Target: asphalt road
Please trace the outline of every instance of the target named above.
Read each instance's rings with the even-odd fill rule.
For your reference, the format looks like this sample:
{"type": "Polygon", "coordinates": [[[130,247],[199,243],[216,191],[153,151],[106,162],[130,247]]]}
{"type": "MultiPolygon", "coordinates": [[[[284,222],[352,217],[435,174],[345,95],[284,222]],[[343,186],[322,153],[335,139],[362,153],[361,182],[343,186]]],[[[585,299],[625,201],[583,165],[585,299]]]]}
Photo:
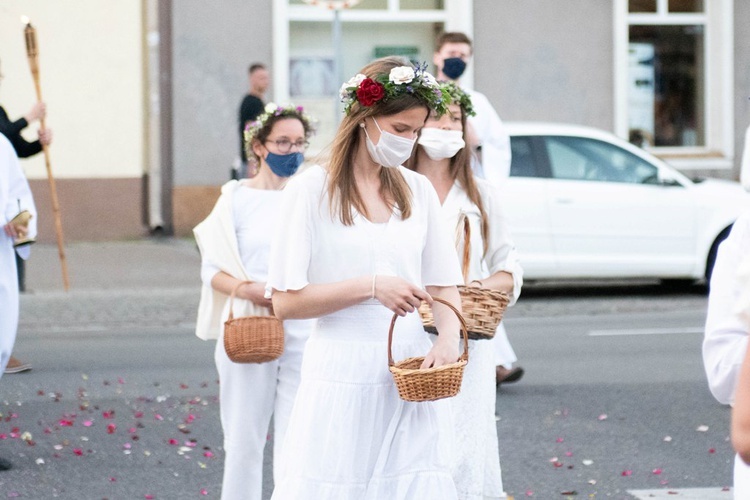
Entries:
{"type": "Polygon", "coordinates": [[[520,383],[500,387],[497,406],[501,461],[506,490],[517,498],[533,497],[546,499],[572,497],[633,499],[628,490],[661,489],[674,494],[685,488],[711,488],[695,498],[732,498],[724,487],[731,486],[732,452],[728,440],[729,410],[714,401],[707,388],[700,353],[706,298],[694,293],[666,293],[645,286],[639,295],[637,290],[604,289],[602,294],[578,290],[573,296],[555,296],[567,304],[568,312],[544,313],[561,305],[552,296],[526,298],[539,314],[510,316],[506,325],[520,361],[528,373],[520,383]],[[635,306],[648,301],[647,311],[635,306]]]}
{"type": "MultiPolygon", "coordinates": [[[[506,490],[517,499],[594,498],[634,499],[640,490],[681,491],[685,488],[710,488],[716,492],[731,484],[732,451],[728,440],[729,410],[715,402],[707,389],[700,356],[701,330],[705,313],[705,297],[698,288],[668,289],[648,284],[596,288],[560,284],[550,288],[528,287],[519,303],[506,319],[509,335],[527,374],[519,383],[500,387],[497,406],[501,461],[506,490]]],[[[0,498],[218,498],[221,484],[222,441],[218,415],[218,389],[212,354],[213,344],[193,338],[192,326],[199,289],[184,285],[161,288],[157,284],[142,289],[92,288],[62,292],[42,289],[22,296],[22,321],[15,354],[35,364],[32,372],[3,376],[0,386],[0,456],[13,460],[15,470],[0,473],[0,498]]],[[[715,498],[731,498],[726,491],[715,498]]]]}

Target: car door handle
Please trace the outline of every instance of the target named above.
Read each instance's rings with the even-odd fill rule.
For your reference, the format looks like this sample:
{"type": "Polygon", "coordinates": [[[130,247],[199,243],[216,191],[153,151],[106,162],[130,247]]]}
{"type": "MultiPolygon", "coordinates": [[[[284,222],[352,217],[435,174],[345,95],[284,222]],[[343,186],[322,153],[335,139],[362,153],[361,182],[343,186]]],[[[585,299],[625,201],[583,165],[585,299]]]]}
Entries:
{"type": "Polygon", "coordinates": [[[555,201],[556,203],[561,204],[569,204],[573,203],[573,200],[570,198],[556,198],[555,201]]]}

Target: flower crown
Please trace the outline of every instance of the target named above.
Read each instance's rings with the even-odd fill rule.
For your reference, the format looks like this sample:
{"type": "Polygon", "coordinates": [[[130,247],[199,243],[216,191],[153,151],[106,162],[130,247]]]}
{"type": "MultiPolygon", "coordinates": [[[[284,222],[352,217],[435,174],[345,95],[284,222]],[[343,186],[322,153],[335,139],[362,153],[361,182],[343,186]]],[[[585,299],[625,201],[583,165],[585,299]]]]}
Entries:
{"type": "Polygon", "coordinates": [[[463,90],[454,82],[441,82],[440,87],[442,92],[449,104],[458,104],[463,110],[466,116],[474,116],[477,114],[474,110],[470,95],[463,90]]]}
{"type": "Polygon", "coordinates": [[[344,113],[349,114],[354,103],[358,102],[361,106],[369,107],[379,102],[383,102],[409,95],[413,95],[421,100],[440,115],[444,114],[447,110],[447,105],[443,97],[440,86],[433,76],[426,70],[427,64],[422,65],[402,66],[392,68],[389,74],[383,74],[370,78],[362,74],[357,74],[342,85],[340,92],[341,102],[345,103],[344,113]]]}
{"type": "Polygon", "coordinates": [[[244,138],[246,149],[249,147],[253,139],[266,124],[271,117],[287,116],[301,119],[304,123],[307,130],[313,130],[314,127],[312,118],[304,112],[303,106],[296,106],[289,104],[282,106],[269,102],[265,107],[263,113],[258,116],[255,120],[247,124],[244,131],[244,138]]]}

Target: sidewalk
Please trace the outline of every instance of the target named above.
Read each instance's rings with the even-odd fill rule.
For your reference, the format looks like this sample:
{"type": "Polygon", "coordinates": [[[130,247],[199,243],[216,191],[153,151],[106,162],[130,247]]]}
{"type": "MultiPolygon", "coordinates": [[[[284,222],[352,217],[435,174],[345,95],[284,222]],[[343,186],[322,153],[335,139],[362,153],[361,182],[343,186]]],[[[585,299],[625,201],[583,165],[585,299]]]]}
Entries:
{"type": "MultiPolygon", "coordinates": [[[[193,241],[184,239],[160,238],[131,241],[80,243],[67,244],[65,248],[71,292],[87,290],[123,290],[190,287],[200,287],[200,255],[193,241]]],[[[26,267],[27,290],[32,294],[39,292],[64,291],[61,268],[57,246],[48,244],[35,244],[26,267]]]]}
{"type": "Polygon", "coordinates": [[[124,326],[166,327],[171,325],[193,329],[200,291],[200,256],[194,243],[190,240],[164,238],[114,242],[76,243],[65,246],[71,290],[64,292],[60,262],[56,245],[35,245],[26,267],[26,293],[21,295],[19,334],[31,331],[45,331],[88,330],[103,331],[124,326]]]}

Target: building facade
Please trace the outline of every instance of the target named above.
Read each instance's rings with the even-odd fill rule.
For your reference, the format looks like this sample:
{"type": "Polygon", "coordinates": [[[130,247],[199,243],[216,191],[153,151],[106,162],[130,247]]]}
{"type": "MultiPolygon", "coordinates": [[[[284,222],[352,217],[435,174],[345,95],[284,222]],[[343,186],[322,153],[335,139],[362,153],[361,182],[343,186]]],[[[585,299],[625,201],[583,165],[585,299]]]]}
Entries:
{"type": "MultiPolygon", "coordinates": [[[[336,97],[339,84],[374,57],[393,53],[431,62],[435,36],[443,30],[466,32],[475,41],[475,56],[462,82],[485,93],[505,121],[565,122],[597,127],[637,141],[687,174],[737,178],[745,129],[750,123],[750,75],[745,66],[750,57],[750,3],[736,0],[588,0],[362,0],[339,13],[301,0],[225,0],[216,3],[193,0],[116,0],[106,3],[84,0],[74,10],[39,0],[10,0],[0,7],[0,59],[5,78],[0,89],[0,101],[12,116],[21,116],[34,100],[18,15],[27,14],[39,30],[43,86],[56,141],[51,149],[66,236],[70,241],[138,237],[155,229],[184,236],[208,213],[239,155],[237,117],[239,104],[247,89],[247,67],[254,61],[268,63],[273,81],[267,99],[302,104],[320,121],[311,153],[324,150],[335,129],[341,109],[336,97]]],[[[39,201],[41,239],[54,240],[43,159],[36,158],[22,162],[39,201]]]]}

